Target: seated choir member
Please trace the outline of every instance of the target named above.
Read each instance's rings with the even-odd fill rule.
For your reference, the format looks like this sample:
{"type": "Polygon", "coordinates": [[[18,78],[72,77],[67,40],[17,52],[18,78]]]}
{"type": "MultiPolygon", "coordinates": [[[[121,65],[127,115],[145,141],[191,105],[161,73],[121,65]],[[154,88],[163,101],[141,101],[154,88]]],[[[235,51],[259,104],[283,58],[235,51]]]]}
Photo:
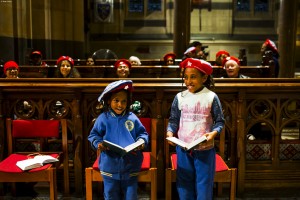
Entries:
{"type": "Polygon", "coordinates": [[[42,61],[42,53],[39,51],[33,51],[30,56],[30,58],[29,65],[38,66],[47,66],[46,62],[42,61]]]}
{"type": "Polygon", "coordinates": [[[20,78],[18,77],[19,73],[19,68],[18,64],[14,61],[8,61],[4,64],[3,69],[3,77],[8,78],[20,78]]]}
{"type": "Polygon", "coordinates": [[[250,78],[250,77],[243,75],[239,73],[240,67],[240,63],[238,59],[239,58],[233,57],[235,56],[231,56],[223,59],[222,65],[226,72],[226,75],[223,77],[220,78],[250,78]]]}
{"type": "Polygon", "coordinates": [[[77,69],[74,66],[74,61],[71,57],[67,56],[61,56],[57,61],[57,68],[54,75],[54,78],[81,78],[81,76],[77,69]]]}
{"type": "Polygon", "coordinates": [[[206,60],[208,54],[204,52],[205,47],[203,47],[201,42],[197,41],[192,42],[189,46],[191,47],[195,47],[196,49],[196,54],[194,58],[206,60]]]}
{"type": "Polygon", "coordinates": [[[184,53],[184,57],[183,55],[182,61],[183,61],[187,58],[197,58],[196,52],[197,54],[196,49],[196,47],[192,46],[193,47],[189,47],[184,53]]]}
{"type": "Polygon", "coordinates": [[[172,53],[168,53],[164,55],[164,61],[165,65],[175,65],[175,62],[176,54],[171,52],[172,53]]]}
{"type": "Polygon", "coordinates": [[[95,61],[93,57],[92,56],[88,56],[90,57],[87,57],[86,61],[86,65],[89,66],[94,66],[95,65],[95,61]]]}
{"type": "Polygon", "coordinates": [[[279,73],[279,69],[280,67],[278,59],[279,59],[279,53],[275,43],[269,39],[266,39],[266,40],[262,45],[261,49],[262,61],[266,55],[267,54],[271,51],[273,55],[272,54],[274,63],[275,71],[275,77],[278,77],[279,73]]]}
{"type": "MultiPolygon", "coordinates": [[[[46,67],[48,66],[46,62],[42,61],[42,57],[43,57],[41,52],[39,51],[33,51],[30,56],[29,65],[35,66],[46,67]]],[[[42,75],[43,78],[47,78],[48,74],[48,72],[46,68],[40,68],[39,71],[42,75]]],[[[32,78],[34,78],[33,76],[32,78]]]]}
{"type": "Polygon", "coordinates": [[[120,59],[116,61],[114,65],[115,71],[116,69],[116,74],[118,78],[128,78],[130,74],[131,67],[131,63],[126,59],[120,59]]]}
{"type": "Polygon", "coordinates": [[[228,52],[224,50],[221,50],[216,53],[215,66],[222,66],[222,62],[224,59],[225,58],[229,56],[230,56],[229,52],[228,52]]]}
{"type": "Polygon", "coordinates": [[[132,66],[141,66],[141,62],[139,58],[135,56],[131,56],[130,58],[129,56],[129,62],[130,62],[132,66]]]}

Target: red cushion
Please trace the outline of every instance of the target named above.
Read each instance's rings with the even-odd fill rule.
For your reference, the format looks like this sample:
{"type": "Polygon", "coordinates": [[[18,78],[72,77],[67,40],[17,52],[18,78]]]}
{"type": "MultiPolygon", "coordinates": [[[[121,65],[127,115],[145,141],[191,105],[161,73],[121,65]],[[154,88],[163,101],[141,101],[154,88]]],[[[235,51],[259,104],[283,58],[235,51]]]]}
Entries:
{"type": "Polygon", "coordinates": [[[35,137],[59,137],[59,120],[13,120],[12,123],[12,133],[13,137],[28,137],[26,138],[35,137]]]}
{"type": "Polygon", "coordinates": [[[172,169],[175,169],[176,171],[177,167],[177,154],[173,153],[171,156],[171,163],[172,167],[171,165],[172,169]]]}
{"type": "Polygon", "coordinates": [[[145,128],[148,134],[151,135],[151,118],[139,118],[141,122],[145,128]]]}
{"type": "MultiPolygon", "coordinates": [[[[144,158],[142,163],[141,170],[148,170],[150,167],[150,152],[143,152],[143,154],[144,158]]],[[[98,166],[99,157],[101,156],[98,156],[96,160],[93,164],[92,168],[95,170],[99,170],[99,164],[98,166]]]]}
{"type": "MultiPolygon", "coordinates": [[[[228,167],[220,155],[216,154],[216,172],[228,170],[228,167]]],[[[176,155],[175,153],[171,155],[171,159],[172,169],[175,169],[176,171],[177,167],[177,153],[176,155]]]]}
{"type": "MultiPolygon", "coordinates": [[[[19,154],[12,154],[10,155],[2,161],[0,163],[0,171],[4,172],[15,173],[23,173],[24,171],[17,166],[16,163],[19,161],[23,160],[28,159],[27,155],[19,154]]],[[[51,162],[50,164],[46,164],[41,167],[32,169],[25,172],[34,172],[43,170],[47,169],[52,166],[51,162]]],[[[56,158],[60,155],[57,154],[48,154],[56,158]]]]}
{"type": "Polygon", "coordinates": [[[99,161],[99,157],[101,156],[98,156],[96,160],[93,164],[92,168],[95,170],[99,170],[99,164],[98,166],[99,161]]]}
{"type": "Polygon", "coordinates": [[[150,167],[150,152],[143,152],[143,154],[144,158],[142,163],[141,170],[148,170],[150,167]]]}
{"type": "Polygon", "coordinates": [[[225,171],[229,169],[226,163],[225,163],[223,159],[220,155],[216,154],[216,172],[223,171],[225,171]]]}

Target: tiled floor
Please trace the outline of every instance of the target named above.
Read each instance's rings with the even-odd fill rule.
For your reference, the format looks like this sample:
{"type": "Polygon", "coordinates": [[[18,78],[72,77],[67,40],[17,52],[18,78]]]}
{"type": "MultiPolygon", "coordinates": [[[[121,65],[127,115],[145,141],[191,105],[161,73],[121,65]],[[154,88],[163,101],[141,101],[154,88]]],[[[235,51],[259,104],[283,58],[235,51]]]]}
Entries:
{"type": "MultiPolygon", "coordinates": [[[[254,189],[246,189],[245,193],[244,193],[243,197],[237,197],[236,200],[300,200],[300,189],[291,188],[273,189],[265,189],[258,188],[254,189]]],[[[32,195],[25,195],[26,192],[30,193],[30,190],[24,187],[20,189],[22,195],[18,197],[12,197],[9,193],[5,196],[0,196],[0,200],[49,200],[49,187],[45,184],[38,184],[34,186],[35,195],[31,192],[32,195]]],[[[139,200],[150,200],[149,196],[150,188],[148,185],[142,185],[139,189],[138,194],[139,192],[139,200]]],[[[81,200],[86,198],[84,197],[75,197],[75,192],[69,197],[65,197],[58,191],[58,200],[81,200]]],[[[229,200],[228,188],[225,188],[221,197],[215,197],[214,200],[229,200]]],[[[96,187],[93,192],[93,200],[100,200],[104,199],[98,194],[96,187]]],[[[172,200],[177,200],[176,195],[176,191],[175,189],[172,200]]],[[[159,197],[158,200],[163,200],[163,197],[159,197]]]]}

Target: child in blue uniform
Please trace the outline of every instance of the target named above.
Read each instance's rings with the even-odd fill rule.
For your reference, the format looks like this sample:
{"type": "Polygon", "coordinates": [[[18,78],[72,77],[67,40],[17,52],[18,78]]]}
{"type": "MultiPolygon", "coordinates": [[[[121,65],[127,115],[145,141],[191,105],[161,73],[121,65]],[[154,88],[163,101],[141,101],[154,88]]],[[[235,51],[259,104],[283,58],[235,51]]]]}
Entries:
{"type": "Polygon", "coordinates": [[[103,178],[104,186],[104,198],[116,200],[120,199],[131,200],[137,200],[138,175],[143,159],[143,155],[141,151],[148,143],[149,139],[148,134],[140,121],[136,115],[128,110],[131,102],[132,80],[120,80],[112,83],[107,86],[98,99],[98,101],[103,103],[104,112],[99,115],[88,137],[88,139],[93,149],[100,149],[101,153],[99,161],[99,168],[103,178]],[[103,140],[107,140],[120,146],[125,147],[139,140],[143,140],[144,144],[138,150],[127,153],[126,155],[122,156],[110,150],[103,145],[103,140]]]}
{"type": "Polygon", "coordinates": [[[176,147],[177,159],[177,189],[180,199],[184,200],[188,199],[191,200],[195,199],[200,200],[213,200],[213,187],[215,171],[215,160],[214,137],[222,131],[224,124],[224,117],[223,115],[220,101],[217,95],[208,88],[214,87],[214,85],[211,75],[213,70],[211,64],[203,60],[192,58],[188,58],[179,64],[182,69],[183,67],[183,79],[186,86],[187,90],[178,93],[175,97],[172,104],[168,127],[167,128],[167,138],[177,134],[178,138],[189,144],[203,135],[207,136],[207,142],[202,143],[190,151],[186,151],[178,146],[176,147]],[[201,127],[196,129],[199,124],[201,127]]]}

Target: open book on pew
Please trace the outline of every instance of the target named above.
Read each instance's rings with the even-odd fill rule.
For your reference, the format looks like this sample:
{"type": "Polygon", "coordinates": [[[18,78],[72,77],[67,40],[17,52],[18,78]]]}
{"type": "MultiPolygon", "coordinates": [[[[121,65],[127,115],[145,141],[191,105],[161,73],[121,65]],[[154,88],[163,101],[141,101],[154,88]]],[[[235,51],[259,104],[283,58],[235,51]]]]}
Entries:
{"type": "Polygon", "coordinates": [[[166,139],[171,142],[178,145],[182,148],[187,151],[190,150],[198,145],[203,142],[206,142],[207,140],[206,136],[204,135],[190,143],[186,143],[183,141],[175,137],[167,137],[166,139]]]}
{"type": "Polygon", "coordinates": [[[25,170],[29,170],[35,168],[41,167],[45,164],[59,161],[58,159],[53,157],[54,156],[46,155],[37,155],[32,158],[29,158],[25,160],[19,161],[16,164],[20,169],[25,170]]]}
{"type": "Polygon", "coordinates": [[[139,140],[125,147],[124,148],[116,144],[106,140],[103,140],[103,145],[109,149],[109,150],[114,151],[114,152],[120,154],[118,155],[123,156],[129,152],[134,150],[143,145],[146,142],[142,139],[139,139],[139,140]]]}

